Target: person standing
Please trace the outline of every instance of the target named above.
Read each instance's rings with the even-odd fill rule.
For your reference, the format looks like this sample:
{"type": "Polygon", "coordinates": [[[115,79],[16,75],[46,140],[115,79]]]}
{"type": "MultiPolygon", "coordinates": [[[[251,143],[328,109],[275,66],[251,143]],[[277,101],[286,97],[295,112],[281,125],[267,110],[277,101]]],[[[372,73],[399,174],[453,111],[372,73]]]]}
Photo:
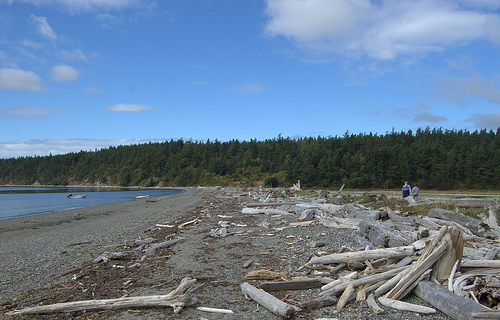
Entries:
{"type": "Polygon", "coordinates": [[[413,187],[411,192],[414,199],[416,200],[418,198],[419,194],[419,189],[416,183],[414,186],[415,187],[413,187]]]}
{"type": "Polygon", "coordinates": [[[407,181],[405,181],[405,183],[403,187],[402,186],[402,191],[403,195],[401,196],[404,198],[408,197],[410,194],[411,188],[407,181]]]}

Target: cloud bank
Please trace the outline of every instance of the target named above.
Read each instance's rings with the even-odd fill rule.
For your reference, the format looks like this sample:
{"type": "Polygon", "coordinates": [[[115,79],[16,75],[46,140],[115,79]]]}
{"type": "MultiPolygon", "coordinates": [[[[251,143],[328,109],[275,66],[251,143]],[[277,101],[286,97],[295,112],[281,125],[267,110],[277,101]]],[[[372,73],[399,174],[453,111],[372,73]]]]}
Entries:
{"type": "Polygon", "coordinates": [[[29,91],[33,91],[37,92],[44,90],[44,85],[42,79],[38,75],[31,71],[27,71],[19,69],[8,68],[0,69],[0,90],[8,90],[29,91]]]}
{"type": "Polygon", "coordinates": [[[314,53],[322,53],[339,54],[353,57],[364,56],[379,60],[387,60],[402,56],[424,55],[445,50],[449,46],[460,46],[476,41],[487,40],[500,45],[500,16],[496,14],[487,14],[481,11],[482,7],[499,8],[499,2],[475,0],[462,1],[440,0],[401,0],[397,1],[341,0],[332,1],[328,0],[267,0],[266,13],[270,18],[264,29],[269,36],[284,36],[298,46],[314,53]]]}
{"type": "Polygon", "coordinates": [[[71,152],[90,151],[98,150],[112,146],[139,144],[151,142],[160,142],[165,140],[155,139],[105,139],[101,140],[97,139],[49,139],[43,140],[33,139],[35,140],[19,141],[12,141],[0,142],[0,158],[13,158],[31,156],[45,156],[50,154],[54,155],[59,154],[66,154],[71,152]]]}

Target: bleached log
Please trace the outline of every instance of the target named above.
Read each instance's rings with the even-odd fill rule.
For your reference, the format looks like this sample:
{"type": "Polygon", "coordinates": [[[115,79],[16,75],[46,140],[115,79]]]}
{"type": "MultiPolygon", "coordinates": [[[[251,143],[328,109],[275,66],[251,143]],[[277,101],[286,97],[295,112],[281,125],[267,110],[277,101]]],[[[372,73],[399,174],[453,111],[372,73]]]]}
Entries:
{"type": "Polygon", "coordinates": [[[270,291],[293,290],[304,290],[322,287],[321,279],[317,278],[313,278],[311,279],[295,280],[275,282],[264,282],[260,284],[260,288],[266,291],[270,291]]]}
{"type": "Polygon", "coordinates": [[[116,299],[94,300],[79,301],[53,304],[51,305],[39,306],[12,311],[7,313],[9,315],[15,315],[38,314],[51,313],[70,312],[88,310],[86,311],[97,310],[108,310],[124,308],[149,307],[172,307],[175,313],[181,312],[182,308],[191,304],[191,300],[189,296],[189,289],[196,283],[196,279],[183,278],[178,287],[166,295],[128,297],[116,299]]]}
{"type": "Polygon", "coordinates": [[[438,309],[450,317],[456,320],[471,320],[471,313],[489,310],[490,309],[471,300],[459,296],[451,292],[442,286],[430,281],[421,281],[417,286],[414,291],[417,296],[430,304],[437,309],[438,309]]]}
{"type": "Polygon", "coordinates": [[[475,235],[482,236],[481,232],[484,230],[484,223],[477,219],[472,218],[463,214],[448,210],[437,208],[431,208],[428,212],[428,218],[437,218],[443,220],[444,222],[449,221],[455,222],[465,227],[474,233],[475,235]]]}
{"type": "Polygon", "coordinates": [[[273,209],[255,208],[243,208],[242,211],[243,214],[258,214],[273,215],[277,214],[282,215],[290,215],[290,213],[286,211],[278,209],[273,209]]]}
{"type": "Polygon", "coordinates": [[[205,307],[198,307],[197,310],[214,313],[231,314],[235,313],[232,310],[226,309],[213,308],[205,307]]]}
{"type": "Polygon", "coordinates": [[[461,265],[461,268],[500,268],[500,260],[466,260],[468,261],[463,261],[461,265]]]}
{"type": "Polygon", "coordinates": [[[496,247],[490,249],[483,259],[481,260],[494,260],[499,251],[500,250],[496,247]]]}
{"type": "Polygon", "coordinates": [[[477,312],[471,313],[471,317],[474,319],[500,319],[500,311],[483,311],[481,312],[477,312]]]}
{"type": "Polygon", "coordinates": [[[366,300],[367,304],[372,310],[376,315],[380,314],[384,312],[384,309],[380,308],[378,304],[376,303],[375,298],[373,293],[371,294],[370,294],[366,300]]]}
{"type": "Polygon", "coordinates": [[[388,307],[399,310],[405,311],[409,311],[426,314],[430,314],[437,313],[435,309],[423,306],[400,301],[398,300],[394,300],[387,298],[383,297],[379,297],[378,299],[381,304],[388,307]]]}
{"type": "Polygon", "coordinates": [[[178,243],[181,243],[187,240],[187,238],[179,238],[171,240],[170,240],[159,243],[152,245],[144,250],[142,251],[145,253],[150,254],[154,253],[156,249],[169,247],[174,245],[178,243]]]}
{"type": "Polygon", "coordinates": [[[290,318],[294,316],[296,312],[300,310],[299,308],[296,308],[276,298],[270,294],[261,289],[255,287],[246,282],[243,282],[240,287],[243,294],[246,295],[271,312],[277,315],[281,316],[285,318],[290,318]]]}
{"type": "Polygon", "coordinates": [[[403,258],[414,254],[414,246],[406,246],[404,247],[390,248],[351,252],[339,253],[332,254],[319,257],[315,257],[311,258],[308,264],[323,264],[342,263],[346,263],[351,260],[355,261],[359,261],[372,260],[382,258],[403,258]]]}
{"type": "Polygon", "coordinates": [[[391,290],[408,272],[409,268],[403,270],[387,281],[373,292],[374,296],[377,297],[381,296],[385,294],[391,290]]]}
{"type": "MultiPolygon", "coordinates": [[[[447,246],[445,251],[441,258],[432,266],[432,271],[430,276],[430,280],[436,282],[442,283],[447,280],[454,265],[457,260],[460,261],[462,260],[464,243],[462,234],[460,230],[453,226],[448,228],[447,234],[443,237],[443,241],[447,241],[447,246]]],[[[461,266],[459,264],[458,268],[461,266]]]]}
{"type": "Polygon", "coordinates": [[[397,269],[392,270],[382,273],[370,276],[363,277],[363,278],[340,284],[328,290],[321,293],[321,296],[330,295],[338,295],[345,290],[345,289],[350,283],[355,287],[362,286],[368,284],[376,283],[382,280],[390,279],[391,278],[400,272],[405,269],[409,267],[402,267],[397,269]]]}
{"type": "Polygon", "coordinates": [[[340,229],[358,230],[358,228],[360,221],[358,220],[353,219],[343,218],[332,216],[320,216],[319,218],[322,224],[326,227],[340,229]]]}
{"type": "Polygon", "coordinates": [[[343,293],[339,299],[336,309],[337,312],[340,312],[345,305],[351,298],[353,295],[354,291],[354,287],[351,282],[350,284],[348,284],[343,293]]]}
{"type": "Polygon", "coordinates": [[[480,215],[481,219],[489,228],[489,232],[493,234],[494,235],[496,239],[500,239],[500,228],[495,210],[490,206],[488,211],[488,215],[486,217],[486,214],[482,214],[480,215]]]}
{"type": "Polygon", "coordinates": [[[430,268],[444,253],[448,243],[444,242],[439,246],[430,254],[423,260],[416,263],[412,268],[398,283],[394,288],[385,295],[387,298],[396,300],[402,297],[408,287],[412,286],[416,280],[430,268]]]}
{"type": "MultiPolygon", "coordinates": [[[[338,279],[334,281],[321,287],[322,292],[323,291],[327,291],[333,288],[338,285],[342,284],[343,283],[341,279],[338,279]]],[[[358,275],[358,273],[356,272],[352,272],[350,273],[344,277],[344,279],[353,280],[353,279],[357,279],[358,275]]]]}

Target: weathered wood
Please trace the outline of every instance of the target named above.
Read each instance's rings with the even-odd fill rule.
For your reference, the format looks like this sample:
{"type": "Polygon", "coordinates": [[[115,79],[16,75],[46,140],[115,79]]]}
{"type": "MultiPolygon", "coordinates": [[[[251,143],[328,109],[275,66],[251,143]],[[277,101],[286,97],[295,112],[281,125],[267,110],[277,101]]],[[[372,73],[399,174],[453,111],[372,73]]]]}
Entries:
{"type": "Polygon", "coordinates": [[[9,315],[15,315],[38,314],[49,313],[70,312],[88,310],[107,310],[124,308],[145,307],[172,307],[175,313],[181,312],[183,307],[189,305],[191,302],[189,295],[189,291],[196,282],[196,279],[184,278],[181,282],[178,287],[166,295],[128,297],[116,299],[94,300],[79,301],[53,304],[51,305],[39,306],[17,310],[7,313],[9,315]]]}
{"type": "Polygon", "coordinates": [[[288,278],[288,276],[286,273],[270,271],[271,270],[256,270],[248,273],[244,278],[248,280],[270,280],[284,278],[288,278]]]}
{"type": "Polygon", "coordinates": [[[321,293],[322,296],[327,295],[338,295],[343,292],[348,285],[351,284],[355,287],[378,282],[382,280],[388,279],[392,277],[400,272],[407,267],[404,267],[392,270],[382,273],[370,276],[355,280],[345,283],[340,284],[328,290],[321,293]]]}
{"type": "MultiPolygon", "coordinates": [[[[321,287],[322,292],[323,291],[327,291],[335,287],[336,286],[341,284],[345,282],[340,278],[338,279],[333,281],[321,287]]],[[[342,278],[349,280],[357,279],[358,275],[358,273],[356,272],[352,272],[342,278]]]]}
{"type": "MultiPolygon", "coordinates": [[[[430,280],[436,282],[442,283],[447,280],[454,265],[457,260],[461,262],[463,255],[463,244],[464,246],[463,237],[461,231],[456,227],[453,226],[448,228],[447,235],[442,239],[447,241],[447,245],[446,250],[442,256],[432,267],[432,271],[430,276],[430,280]]],[[[460,268],[460,265],[457,267],[460,268]]]]}
{"type": "Polygon", "coordinates": [[[500,311],[483,311],[481,312],[477,312],[471,313],[471,317],[475,319],[500,319],[500,311]]]}
{"type": "Polygon", "coordinates": [[[281,316],[285,318],[290,318],[294,316],[297,310],[292,306],[276,298],[270,294],[261,289],[255,287],[246,282],[245,282],[240,285],[242,293],[248,296],[255,301],[260,305],[264,307],[271,312],[277,315],[281,316]]]}
{"type": "Polygon", "coordinates": [[[423,274],[442,256],[446,249],[448,243],[444,242],[439,246],[430,254],[423,260],[416,263],[412,268],[398,283],[392,290],[388,292],[385,296],[390,299],[396,300],[403,297],[403,293],[405,293],[407,288],[413,285],[416,280],[423,274]]]}
{"type": "Polygon", "coordinates": [[[410,266],[400,272],[396,275],[387,281],[382,285],[374,291],[373,295],[376,297],[382,296],[391,290],[408,272],[410,270],[410,266]]]}
{"type": "Polygon", "coordinates": [[[187,238],[179,238],[171,240],[170,240],[159,243],[152,245],[144,250],[142,251],[145,253],[150,254],[154,253],[157,249],[169,247],[174,245],[178,243],[181,243],[187,240],[187,238]]]}
{"type": "Polygon", "coordinates": [[[404,246],[406,247],[389,248],[381,249],[377,249],[362,251],[353,252],[337,253],[316,257],[311,258],[308,264],[323,264],[342,263],[346,263],[351,260],[356,261],[361,261],[377,259],[384,258],[401,258],[413,255],[414,253],[414,246],[404,246]]]}
{"type": "Polygon", "coordinates": [[[482,221],[466,216],[463,214],[448,210],[437,208],[431,208],[428,212],[428,218],[436,218],[440,219],[444,221],[450,221],[458,223],[463,226],[464,226],[474,233],[475,235],[482,236],[482,232],[484,229],[484,224],[482,221]]]}
{"type": "Polygon", "coordinates": [[[372,310],[376,315],[380,314],[384,312],[384,309],[380,308],[376,302],[375,299],[373,292],[372,294],[370,294],[366,300],[367,304],[372,310]]]}
{"type": "Polygon", "coordinates": [[[352,271],[357,271],[365,269],[365,264],[359,261],[355,261],[351,260],[347,262],[347,268],[352,271]]]}
{"type": "Polygon", "coordinates": [[[339,312],[340,312],[347,302],[352,298],[354,291],[354,287],[351,282],[350,284],[348,284],[340,298],[337,304],[336,311],[339,312]]]}
{"type": "Polygon", "coordinates": [[[451,292],[444,287],[429,281],[421,281],[417,286],[414,291],[417,296],[449,316],[456,320],[471,320],[471,313],[489,310],[488,308],[469,299],[463,298],[451,292]]]}
{"type": "Polygon", "coordinates": [[[312,279],[294,280],[287,281],[273,282],[264,282],[259,285],[260,288],[266,291],[294,290],[304,290],[309,289],[318,288],[322,287],[321,279],[317,278],[312,279]]]}
{"type": "Polygon", "coordinates": [[[492,248],[491,248],[482,260],[494,260],[499,251],[500,250],[496,247],[492,248]]]}
{"type": "Polygon", "coordinates": [[[463,261],[461,264],[461,268],[500,268],[500,260],[466,260],[468,261],[463,261]]]}
{"type": "Polygon", "coordinates": [[[385,306],[399,310],[405,311],[409,311],[426,314],[431,314],[436,313],[436,310],[432,308],[427,307],[404,302],[398,300],[394,300],[387,298],[383,297],[379,297],[378,299],[381,304],[385,306]]]}
{"type": "Polygon", "coordinates": [[[214,313],[231,314],[235,313],[232,310],[226,309],[213,308],[205,307],[198,307],[197,310],[214,313]]]}

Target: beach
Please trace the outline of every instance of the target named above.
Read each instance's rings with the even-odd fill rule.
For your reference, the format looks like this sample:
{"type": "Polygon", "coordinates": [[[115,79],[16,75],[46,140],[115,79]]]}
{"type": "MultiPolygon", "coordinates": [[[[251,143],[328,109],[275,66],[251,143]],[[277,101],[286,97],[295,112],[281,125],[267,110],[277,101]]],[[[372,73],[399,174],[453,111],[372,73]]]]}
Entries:
{"type": "Polygon", "coordinates": [[[199,189],[186,189],[185,193],[152,199],[156,202],[148,202],[141,200],[118,203],[25,217],[0,221],[0,296],[1,303],[33,289],[53,284],[52,278],[47,276],[75,267],[86,261],[91,260],[105,251],[121,244],[128,240],[143,237],[145,231],[163,219],[175,219],[177,215],[189,209],[203,201],[203,192],[199,189]]]}
{"type": "MultiPolygon", "coordinates": [[[[290,227],[299,217],[293,214],[283,215],[242,214],[243,205],[255,201],[241,190],[229,190],[222,188],[188,188],[182,194],[153,199],[127,202],[5,221],[1,221],[0,236],[0,286],[1,298],[0,319],[13,319],[5,312],[40,305],[48,305],[62,302],[143,296],[164,295],[175,289],[183,278],[197,279],[196,286],[191,293],[196,306],[187,306],[178,315],[170,308],[128,308],[115,310],[79,312],[59,314],[15,316],[18,319],[144,319],[282,319],[242,294],[240,286],[245,281],[257,287],[261,281],[244,279],[250,271],[266,270],[283,274],[287,277],[309,277],[311,271],[302,267],[315,252],[337,250],[343,246],[356,247],[351,231],[334,229],[315,223],[290,227]],[[138,239],[154,239],[154,243],[181,238],[183,242],[145,254],[133,244],[138,239]],[[127,256],[122,259],[103,261],[98,257],[105,253],[126,252],[127,256]],[[232,314],[212,313],[196,309],[199,307],[232,310],[232,314]],[[211,231],[220,230],[221,225],[227,225],[227,236],[210,236],[211,231]],[[320,241],[326,244],[323,248],[310,247],[311,241],[320,241]]],[[[371,319],[375,320],[398,319],[451,319],[442,313],[423,315],[387,308],[383,314],[374,315],[364,301],[350,303],[338,314],[333,306],[301,311],[296,317],[302,319],[371,319]]],[[[279,291],[271,292],[276,298],[293,305],[317,298],[321,290],[317,288],[308,290],[279,291]]],[[[407,301],[420,304],[426,304],[412,295],[407,301]]]]}

